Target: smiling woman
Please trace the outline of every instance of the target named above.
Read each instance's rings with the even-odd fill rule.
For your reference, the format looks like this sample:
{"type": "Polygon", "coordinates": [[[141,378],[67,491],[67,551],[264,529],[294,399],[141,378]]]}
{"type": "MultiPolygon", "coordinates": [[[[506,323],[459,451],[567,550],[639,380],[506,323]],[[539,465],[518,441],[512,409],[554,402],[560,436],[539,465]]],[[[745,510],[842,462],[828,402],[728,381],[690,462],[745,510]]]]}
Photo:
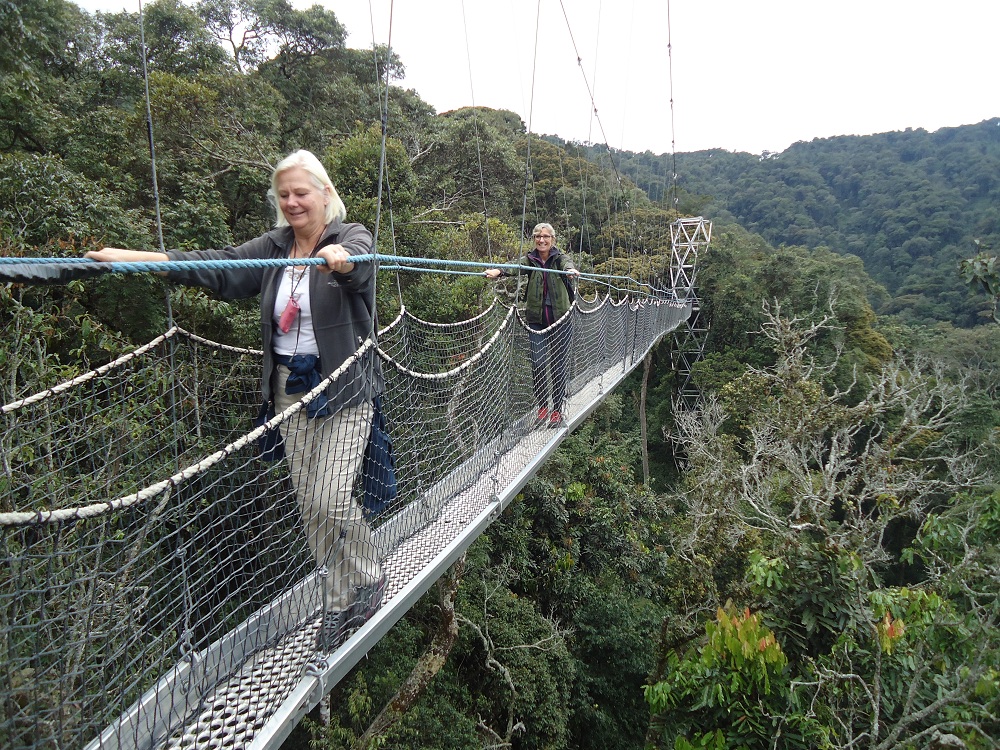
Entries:
{"type": "Polygon", "coordinates": [[[326,265],[186,269],[164,272],[171,281],[212,289],[226,300],[260,296],[264,358],[261,388],[265,412],[281,413],[292,408],[353,357],[347,372],[280,425],[290,472],[310,547],[324,585],[324,626],[320,632],[320,650],[335,650],[351,630],[369,620],[381,604],[387,581],[381,569],[371,529],[352,493],[372,427],[373,401],[384,387],[379,361],[370,348],[365,356],[355,358],[361,344],[374,336],[374,264],[352,262],[349,257],[369,253],[373,237],[362,224],[344,222],[346,209],[321,162],[309,151],[298,150],[281,161],[274,170],[268,195],[277,210],[277,228],[240,246],[218,250],[151,252],[113,248],[87,252],[87,257],[100,262],[126,262],[156,260],[209,260],[322,258],[326,265]]]}
{"type": "MultiPolygon", "coordinates": [[[[579,276],[579,272],[568,255],[562,253],[555,245],[555,231],[550,223],[539,223],[533,230],[534,249],[517,261],[517,274],[527,273],[525,315],[528,325],[529,348],[534,395],[537,403],[536,423],[553,428],[561,427],[564,421],[563,410],[567,379],[567,362],[573,336],[572,319],[567,315],[573,303],[574,293],[570,280],[579,276]]],[[[488,269],[482,273],[488,278],[497,279],[508,273],[501,269],[488,269]]]]}

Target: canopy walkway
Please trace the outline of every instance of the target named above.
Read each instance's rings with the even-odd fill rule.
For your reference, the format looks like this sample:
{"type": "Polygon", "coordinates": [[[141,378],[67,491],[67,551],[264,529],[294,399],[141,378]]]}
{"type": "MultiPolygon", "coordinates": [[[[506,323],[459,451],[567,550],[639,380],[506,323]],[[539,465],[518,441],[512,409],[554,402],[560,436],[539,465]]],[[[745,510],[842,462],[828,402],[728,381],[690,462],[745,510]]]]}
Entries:
{"type": "MultiPolygon", "coordinates": [[[[355,355],[362,364],[380,357],[387,384],[383,402],[396,452],[399,495],[394,503],[371,518],[388,587],[382,608],[333,653],[318,651],[322,576],[307,545],[286,463],[261,460],[256,441],[265,428],[248,429],[259,404],[260,351],[217,345],[175,326],[145,346],[91,372],[0,409],[0,649],[0,748],[277,748],[292,729],[501,513],[545,459],[662,338],[689,325],[696,256],[709,242],[710,224],[701,218],[675,222],[671,289],[642,297],[578,299],[573,308],[565,423],[556,428],[535,424],[527,331],[516,308],[495,304],[473,320],[431,325],[403,312],[355,355]]],[[[292,417],[295,407],[271,420],[274,425],[292,417]]],[[[350,361],[329,379],[347,377],[350,361]]]]}

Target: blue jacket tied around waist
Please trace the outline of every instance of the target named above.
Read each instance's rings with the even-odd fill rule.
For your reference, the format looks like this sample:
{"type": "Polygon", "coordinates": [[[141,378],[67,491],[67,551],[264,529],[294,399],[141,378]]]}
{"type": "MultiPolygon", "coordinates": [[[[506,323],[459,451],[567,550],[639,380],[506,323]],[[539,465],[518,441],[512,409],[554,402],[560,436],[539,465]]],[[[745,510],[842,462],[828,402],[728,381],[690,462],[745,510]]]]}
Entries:
{"type": "MultiPolygon", "coordinates": [[[[275,355],[276,363],[286,366],[291,371],[286,383],[286,391],[287,395],[309,392],[318,386],[322,380],[318,356],[310,354],[297,354],[291,356],[275,355]]],[[[328,399],[325,393],[320,393],[307,406],[307,414],[309,418],[324,417],[329,415],[328,399]]]]}

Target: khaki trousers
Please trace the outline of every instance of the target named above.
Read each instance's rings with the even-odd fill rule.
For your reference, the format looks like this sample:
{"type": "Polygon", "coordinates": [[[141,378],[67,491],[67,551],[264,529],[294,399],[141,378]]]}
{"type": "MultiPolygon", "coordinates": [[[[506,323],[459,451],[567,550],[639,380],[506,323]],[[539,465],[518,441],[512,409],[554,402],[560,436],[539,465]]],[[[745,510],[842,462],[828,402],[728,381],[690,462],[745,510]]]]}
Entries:
{"type": "MultiPolygon", "coordinates": [[[[352,496],[353,486],[360,469],[371,426],[373,408],[369,402],[356,407],[344,409],[328,417],[308,418],[304,408],[281,425],[285,454],[300,510],[308,543],[319,568],[326,567],[325,608],[329,611],[342,611],[351,604],[355,587],[374,583],[382,575],[372,530],[352,496]]],[[[301,399],[305,394],[286,395],[285,386],[289,373],[288,367],[277,365],[273,385],[276,412],[280,412],[301,399]]]]}

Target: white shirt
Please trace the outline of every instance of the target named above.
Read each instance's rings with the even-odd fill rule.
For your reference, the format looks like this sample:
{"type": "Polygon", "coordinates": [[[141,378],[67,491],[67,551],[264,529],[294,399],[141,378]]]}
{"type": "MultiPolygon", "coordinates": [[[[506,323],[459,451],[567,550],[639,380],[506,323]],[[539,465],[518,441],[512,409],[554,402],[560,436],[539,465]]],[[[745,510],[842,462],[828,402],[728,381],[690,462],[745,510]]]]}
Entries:
{"type": "Polygon", "coordinates": [[[278,287],[273,314],[274,329],[272,343],[274,352],[279,355],[290,356],[297,354],[307,354],[320,355],[312,323],[309,289],[309,277],[311,266],[300,270],[288,265],[285,269],[278,287]],[[294,288],[294,297],[300,308],[298,313],[287,333],[283,333],[278,324],[281,316],[293,295],[294,288]]]}

